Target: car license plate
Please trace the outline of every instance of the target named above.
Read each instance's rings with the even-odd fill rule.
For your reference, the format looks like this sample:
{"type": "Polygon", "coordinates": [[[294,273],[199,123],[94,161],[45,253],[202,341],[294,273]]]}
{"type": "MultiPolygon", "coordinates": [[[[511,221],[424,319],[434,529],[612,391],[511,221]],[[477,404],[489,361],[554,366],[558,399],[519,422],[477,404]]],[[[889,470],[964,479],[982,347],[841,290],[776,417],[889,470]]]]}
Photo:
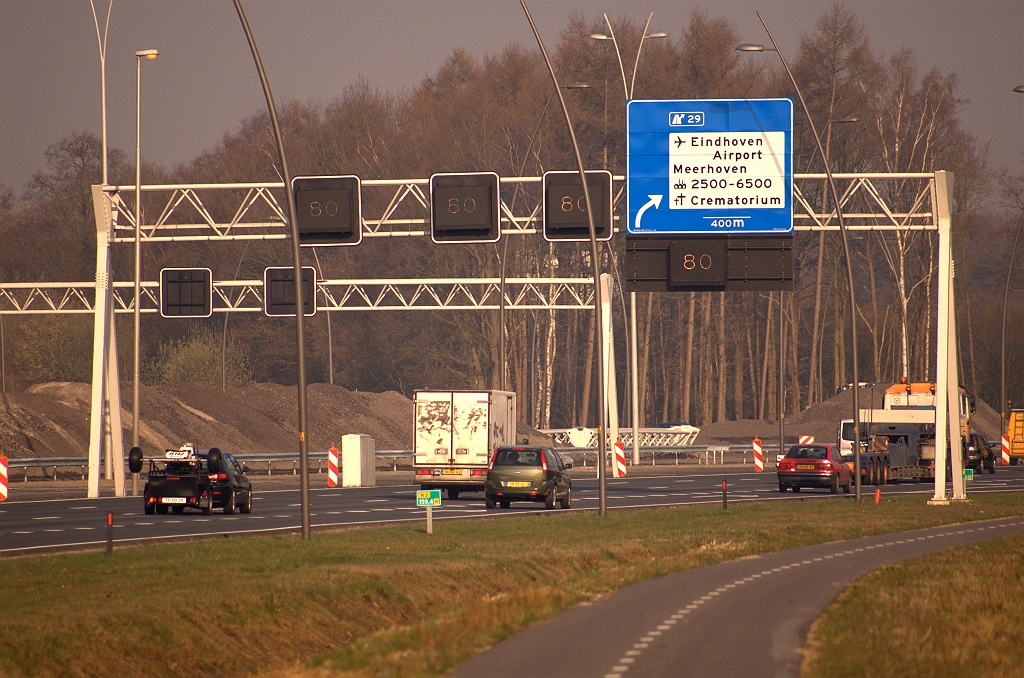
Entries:
{"type": "Polygon", "coordinates": [[[798,464],[796,468],[799,470],[813,470],[815,469],[815,465],[811,464],[798,464]]]}
{"type": "Polygon", "coordinates": [[[184,497],[164,497],[160,499],[160,503],[167,504],[186,504],[188,500],[184,497]]]}
{"type": "Polygon", "coordinates": [[[463,473],[461,469],[442,469],[440,473],[443,475],[457,475],[461,476],[463,473]]]}
{"type": "Polygon", "coordinates": [[[527,481],[506,481],[505,484],[506,487],[527,487],[531,484],[527,481]]]}

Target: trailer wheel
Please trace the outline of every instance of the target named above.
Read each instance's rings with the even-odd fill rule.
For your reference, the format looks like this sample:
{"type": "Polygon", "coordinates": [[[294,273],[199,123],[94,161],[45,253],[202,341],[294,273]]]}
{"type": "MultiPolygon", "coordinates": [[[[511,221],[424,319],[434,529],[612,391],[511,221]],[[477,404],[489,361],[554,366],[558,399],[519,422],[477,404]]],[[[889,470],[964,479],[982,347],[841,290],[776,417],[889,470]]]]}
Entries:
{"type": "Polygon", "coordinates": [[[880,485],[884,486],[888,484],[889,472],[889,467],[888,463],[880,463],[879,484],[880,485]]]}
{"type": "Polygon", "coordinates": [[[147,502],[144,507],[144,513],[147,515],[153,515],[155,511],[155,509],[154,505],[147,502]]]}
{"type": "Polygon", "coordinates": [[[798,493],[801,491],[801,487],[797,485],[793,485],[792,490],[794,493],[798,493]]]}

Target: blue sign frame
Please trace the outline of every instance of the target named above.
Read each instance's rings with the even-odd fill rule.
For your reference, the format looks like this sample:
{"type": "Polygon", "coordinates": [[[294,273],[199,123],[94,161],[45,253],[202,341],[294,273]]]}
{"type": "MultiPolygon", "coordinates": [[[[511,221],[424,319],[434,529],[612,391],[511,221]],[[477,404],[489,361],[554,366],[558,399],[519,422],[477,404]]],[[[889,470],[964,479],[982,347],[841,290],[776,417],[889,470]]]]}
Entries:
{"type": "Polygon", "coordinates": [[[791,99],[710,99],[706,100],[630,100],[627,105],[627,234],[632,235],[785,234],[793,232],[792,148],[793,144],[793,103],[791,99]]]}

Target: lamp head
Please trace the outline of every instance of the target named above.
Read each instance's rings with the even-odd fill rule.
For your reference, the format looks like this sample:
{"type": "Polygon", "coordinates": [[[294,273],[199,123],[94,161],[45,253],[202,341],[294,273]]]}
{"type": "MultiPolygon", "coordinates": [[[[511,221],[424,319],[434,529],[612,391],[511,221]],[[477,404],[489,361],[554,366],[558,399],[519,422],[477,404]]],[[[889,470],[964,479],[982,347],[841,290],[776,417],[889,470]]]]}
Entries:
{"type": "Polygon", "coordinates": [[[149,49],[145,50],[136,51],[135,56],[140,59],[144,58],[148,60],[154,60],[158,58],[159,54],[158,50],[154,49],[149,49]]]}
{"type": "Polygon", "coordinates": [[[1012,92],[1020,93],[1024,93],[1024,85],[1022,85],[1015,87],[1012,92]]]}
{"type": "Polygon", "coordinates": [[[663,38],[668,37],[668,34],[664,32],[656,32],[642,36],[646,39],[652,39],[663,38]]]}
{"type": "Polygon", "coordinates": [[[745,43],[737,46],[735,51],[752,52],[760,52],[767,51],[764,45],[756,44],[745,43]]]}
{"type": "Polygon", "coordinates": [[[595,33],[588,36],[592,39],[597,40],[610,40],[611,38],[607,35],[600,33],[595,33]]]}
{"type": "Polygon", "coordinates": [[[571,82],[564,85],[563,84],[563,88],[568,89],[588,89],[593,87],[589,83],[583,82],[571,82]]]}

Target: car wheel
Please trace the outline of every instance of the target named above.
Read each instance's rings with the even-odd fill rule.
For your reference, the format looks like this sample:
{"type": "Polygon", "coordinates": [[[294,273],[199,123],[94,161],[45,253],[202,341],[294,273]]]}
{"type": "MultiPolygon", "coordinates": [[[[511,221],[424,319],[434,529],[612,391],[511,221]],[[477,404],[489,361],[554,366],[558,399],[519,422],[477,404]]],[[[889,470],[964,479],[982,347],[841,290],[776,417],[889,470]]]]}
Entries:
{"type": "Polygon", "coordinates": [[[549,510],[554,509],[555,505],[555,501],[556,497],[555,488],[552,488],[546,496],[545,495],[544,501],[545,509],[549,510]]]}
{"type": "Polygon", "coordinates": [[[235,510],[235,499],[233,491],[228,491],[227,496],[223,510],[225,515],[233,515],[235,510]]]}
{"type": "Polygon", "coordinates": [[[986,464],[986,470],[988,470],[990,474],[995,474],[996,470],[995,466],[996,466],[994,458],[989,460],[986,464]]]}
{"type": "Polygon", "coordinates": [[[172,512],[175,514],[180,515],[184,513],[184,506],[176,505],[171,507],[172,512]]]}
{"type": "Polygon", "coordinates": [[[509,509],[511,504],[510,500],[505,499],[501,499],[499,504],[502,509],[509,509]]]}
{"type": "Polygon", "coordinates": [[[801,491],[801,487],[799,486],[794,485],[791,490],[795,493],[799,493],[801,491]]]}
{"type": "Polygon", "coordinates": [[[784,494],[787,490],[787,486],[784,484],[780,482],[779,485],[779,492],[784,494]]]}
{"type": "Polygon", "coordinates": [[[460,493],[458,489],[451,488],[447,489],[447,499],[453,500],[457,499],[460,493]]]}
{"type": "Polygon", "coordinates": [[[838,494],[839,488],[839,480],[837,475],[833,480],[832,484],[831,484],[829,489],[831,494],[838,494]]]}
{"type": "Polygon", "coordinates": [[[168,506],[166,505],[158,505],[160,504],[156,505],[156,510],[157,514],[167,514],[168,510],[168,506]]]}
{"type": "Polygon", "coordinates": [[[155,511],[155,508],[153,504],[146,503],[144,507],[144,513],[147,515],[153,515],[155,511]]]}
{"type": "Polygon", "coordinates": [[[243,514],[250,514],[252,506],[252,490],[250,489],[246,494],[246,499],[244,504],[240,508],[240,512],[243,514]]]}
{"type": "Polygon", "coordinates": [[[496,506],[496,501],[494,497],[486,494],[485,499],[485,507],[488,509],[494,509],[496,506]]]}
{"type": "Polygon", "coordinates": [[[561,509],[567,509],[571,508],[571,488],[569,488],[566,493],[563,499],[561,499],[559,504],[561,509]]]}
{"type": "Polygon", "coordinates": [[[843,486],[843,490],[844,494],[850,494],[853,488],[853,482],[852,474],[847,483],[843,486]]]}

